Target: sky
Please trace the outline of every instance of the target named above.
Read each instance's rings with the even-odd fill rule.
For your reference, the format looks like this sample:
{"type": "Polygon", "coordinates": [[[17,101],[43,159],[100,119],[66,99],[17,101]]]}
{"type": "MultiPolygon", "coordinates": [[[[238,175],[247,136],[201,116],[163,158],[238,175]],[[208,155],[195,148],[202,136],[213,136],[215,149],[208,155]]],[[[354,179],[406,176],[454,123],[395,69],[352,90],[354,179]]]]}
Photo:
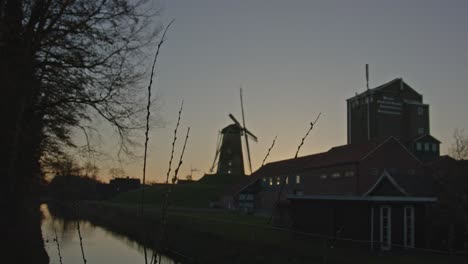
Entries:
{"type": "MultiPolygon", "coordinates": [[[[468,1],[397,0],[389,1],[366,0],[340,1],[282,0],[158,0],[153,4],[162,10],[160,20],[165,25],[174,17],[175,21],[170,29],[160,55],[154,89],[158,97],[158,115],[166,125],[150,130],[147,180],[160,182],[165,179],[178,109],[183,99],[184,103],[179,138],[183,138],[187,127],[192,127],[182,168],[179,176],[183,178],[194,169],[193,176],[196,180],[209,171],[215,155],[218,132],[230,123],[229,112],[241,120],[239,87],[243,87],[247,128],[259,138],[259,142],[250,144],[254,170],[259,167],[274,137],[279,136],[268,160],[273,161],[293,157],[302,137],[319,112],[323,114],[300,151],[300,156],[326,151],[334,146],[346,144],[346,99],[365,89],[365,63],[370,65],[370,88],[400,77],[423,96],[424,102],[430,105],[430,122],[431,134],[442,141],[442,154],[447,153],[455,127],[468,131],[468,32],[468,1]]],[[[135,160],[121,165],[128,176],[141,178],[142,160],[135,160]]],[[[117,165],[108,163],[101,168],[101,179],[108,180],[107,168],[117,165]]],[[[175,151],[177,159],[181,148],[180,140],[175,151]]]]}

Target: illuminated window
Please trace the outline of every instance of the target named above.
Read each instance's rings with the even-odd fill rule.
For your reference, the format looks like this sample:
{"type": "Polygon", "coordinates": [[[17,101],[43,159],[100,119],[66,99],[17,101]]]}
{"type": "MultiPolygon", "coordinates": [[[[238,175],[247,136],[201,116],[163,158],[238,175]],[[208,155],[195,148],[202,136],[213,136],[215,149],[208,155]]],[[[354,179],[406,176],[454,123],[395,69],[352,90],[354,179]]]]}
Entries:
{"type": "Polygon", "coordinates": [[[355,171],[346,171],[344,176],[347,177],[353,177],[355,173],[353,172],[355,171]]]}
{"type": "Polygon", "coordinates": [[[285,184],[288,184],[289,182],[289,177],[287,176],[285,176],[285,184]]]}
{"type": "Polygon", "coordinates": [[[276,185],[280,185],[281,181],[281,179],[278,175],[278,177],[276,177],[276,185]]]}
{"type": "Polygon", "coordinates": [[[326,179],[327,178],[327,174],[321,174],[320,177],[320,179],[326,179]]]}
{"type": "Polygon", "coordinates": [[[231,174],[231,170],[228,170],[227,173],[230,174],[231,174]]]}
{"type": "Polygon", "coordinates": [[[335,172],[331,174],[331,177],[334,178],[339,178],[341,176],[339,172],[335,172]]]}
{"type": "Polygon", "coordinates": [[[272,177],[269,177],[269,185],[272,186],[273,185],[273,181],[272,177]]]}
{"type": "Polygon", "coordinates": [[[296,175],[296,184],[300,184],[301,182],[301,176],[300,175],[296,175]]]}

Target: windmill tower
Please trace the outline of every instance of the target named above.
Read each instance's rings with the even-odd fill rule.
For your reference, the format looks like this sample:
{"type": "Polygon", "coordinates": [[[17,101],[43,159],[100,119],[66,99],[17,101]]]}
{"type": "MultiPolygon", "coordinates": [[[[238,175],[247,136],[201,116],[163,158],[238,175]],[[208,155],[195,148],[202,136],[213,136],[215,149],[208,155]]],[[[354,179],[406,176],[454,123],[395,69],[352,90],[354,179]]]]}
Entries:
{"type": "Polygon", "coordinates": [[[213,172],[216,165],[217,165],[217,169],[216,174],[221,175],[231,174],[236,175],[245,175],[242,142],[241,137],[243,136],[245,139],[246,148],[250,173],[252,172],[251,159],[249,145],[249,138],[257,142],[258,138],[245,127],[245,120],[242,96],[242,88],[241,90],[241,107],[242,111],[243,125],[241,125],[233,115],[229,113],[229,116],[234,123],[227,126],[221,130],[218,139],[217,149],[214,161],[210,171],[213,172]]]}

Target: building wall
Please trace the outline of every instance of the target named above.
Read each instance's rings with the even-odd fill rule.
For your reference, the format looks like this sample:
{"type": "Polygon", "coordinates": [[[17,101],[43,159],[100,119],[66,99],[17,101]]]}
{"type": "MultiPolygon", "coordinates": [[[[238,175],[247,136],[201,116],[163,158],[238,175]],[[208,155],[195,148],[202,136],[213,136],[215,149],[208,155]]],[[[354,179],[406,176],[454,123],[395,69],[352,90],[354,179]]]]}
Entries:
{"type": "MultiPolygon", "coordinates": [[[[315,234],[365,241],[370,248],[372,240],[374,249],[380,249],[380,230],[381,226],[380,211],[380,206],[389,206],[391,209],[391,244],[404,245],[404,215],[403,210],[405,206],[413,206],[415,215],[414,216],[415,247],[427,247],[428,230],[424,204],[392,203],[380,203],[341,201],[299,200],[291,200],[290,213],[293,223],[294,229],[315,234]],[[373,207],[373,224],[372,221],[372,209],[373,207]]],[[[392,248],[400,248],[393,245],[392,248]]]]}
{"type": "Polygon", "coordinates": [[[426,104],[405,104],[404,109],[404,127],[407,130],[402,131],[404,138],[412,139],[426,134],[430,134],[429,117],[429,106],[426,104]]]}
{"type": "Polygon", "coordinates": [[[332,194],[348,195],[355,194],[355,190],[357,171],[357,163],[348,164],[314,169],[309,170],[302,173],[303,177],[304,191],[304,195],[332,194]]]}
{"type": "Polygon", "coordinates": [[[217,174],[221,174],[225,175],[229,174],[236,175],[244,175],[244,168],[240,129],[234,125],[230,125],[222,130],[223,135],[222,142],[220,149],[219,157],[217,174]]]}
{"type": "Polygon", "coordinates": [[[429,129],[429,106],[422,103],[422,96],[405,84],[401,82],[396,82],[383,89],[375,90],[371,90],[367,93],[360,94],[347,100],[348,110],[348,144],[362,143],[371,140],[382,140],[391,136],[403,139],[413,138],[419,135],[430,133],[429,129]],[[420,107],[423,109],[421,113],[420,107]]]}

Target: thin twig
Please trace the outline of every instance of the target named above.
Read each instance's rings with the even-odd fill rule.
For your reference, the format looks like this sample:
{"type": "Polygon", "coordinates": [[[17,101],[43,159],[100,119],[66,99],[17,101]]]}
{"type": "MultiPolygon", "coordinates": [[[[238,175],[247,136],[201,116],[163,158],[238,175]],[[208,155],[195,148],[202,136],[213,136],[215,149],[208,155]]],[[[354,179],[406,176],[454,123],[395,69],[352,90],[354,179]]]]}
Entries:
{"type": "MultiPolygon", "coordinates": [[[[167,191],[161,212],[161,232],[159,248],[161,249],[163,248],[163,244],[166,238],[167,234],[166,228],[167,226],[167,214],[169,206],[169,199],[170,195],[172,192],[177,179],[180,168],[183,163],[183,157],[185,152],[186,146],[189,136],[190,131],[190,127],[188,127],[184,143],[179,160],[179,162],[177,167],[174,171],[174,175],[171,181],[171,183],[167,191]]],[[[160,251],[159,254],[161,253],[160,251]]]]}
{"type": "Polygon", "coordinates": [[[310,123],[310,127],[305,135],[302,139],[300,145],[299,145],[294,158],[297,158],[298,156],[298,152],[299,154],[300,149],[304,143],[305,140],[313,128],[315,124],[318,120],[321,114],[320,112],[314,122],[312,122],[310,123]]]}
{"type": "Polygon", "coordinates": [[[160,40],[158,44],[156,52],[154,58],[151,70],[150,80],[147,88],[148,94],[146,112],[147,110],[146,121],[145,139],[144,150],[143,172],[141,189],[140,210],[140,214],[143,215],[144,199],[144,193],[146,177],[147,155],[148,144],[149,140],[149,123],[151,111],[151,96],[153,80],[155,68],[161,47],[165,39],[165,36],[169,28],[174,21],[174,18],[166,27],[160,40]]]}
{"type": "MultiPolygon", "coordinates": [[[[297,151],[293,160],[297,159],[298,154],[300,149],[304,143],[304,142],[306,138],[309,134],[318,120],[321,115],[321,112],[320,112],[314,121],[310,123],[310,127],[307,132],[305,136],[303,137],[299,146],[298,147],[297,151]]],[[[282,193],[285,185],[286,184],[286,180],[289,175],[285,175],[281,181],[280,185],[281,183],[280,189],[278,193],[277,200],[275,205],[278,206],[280,202],[282,193]]],[[[267,223],[271,223],[273,219],[274,209],[273,209],[269,219],[267,223]]]]}
{"type": "Polygon", "coordinates": [[[275,144],[277,137],[276,135],[272,143],[272,144],[268,150],[266,155],[264,159],[263,160],[261,167],[263,167],[271,151],[275,144]]]}
{"type": "Polygon", "coordinates": [[[177,141],[177,133],[180,122],[183,106],[184,101],[182,100],[181,106],[178,113],[178,118],[176,126],[174,132],[173,142],[172,143],[171,154],[169,162],[169,167],[166,175],[166,179],[165,183],[167,184],[169,182],[169,178],[171,170],[174,153],[176,141],[177,141]]]}
{"type": "Polygon", "coordinates": [[[60,246],[58,239],[58,238],[55,226],[53,226],[53,230],[54,230],[55,237],[54,241],[56,242],[58,252],[59,260],[60,264],[63,264],[62,259],[61,253],[60,246]]]}
{"type": "MultiPolygon", "coordinates": [[[[85,257],[84,249],[83,244],[83,240],[80,229],[80,221],[81,220],[77,219],[77,229],[79,237],[80,246],[83,260],[84,264],[88,263],[85,257]]],[[[75,201],[75,211],[77,217],[78,215],[78,207],[75,201]]]]}

